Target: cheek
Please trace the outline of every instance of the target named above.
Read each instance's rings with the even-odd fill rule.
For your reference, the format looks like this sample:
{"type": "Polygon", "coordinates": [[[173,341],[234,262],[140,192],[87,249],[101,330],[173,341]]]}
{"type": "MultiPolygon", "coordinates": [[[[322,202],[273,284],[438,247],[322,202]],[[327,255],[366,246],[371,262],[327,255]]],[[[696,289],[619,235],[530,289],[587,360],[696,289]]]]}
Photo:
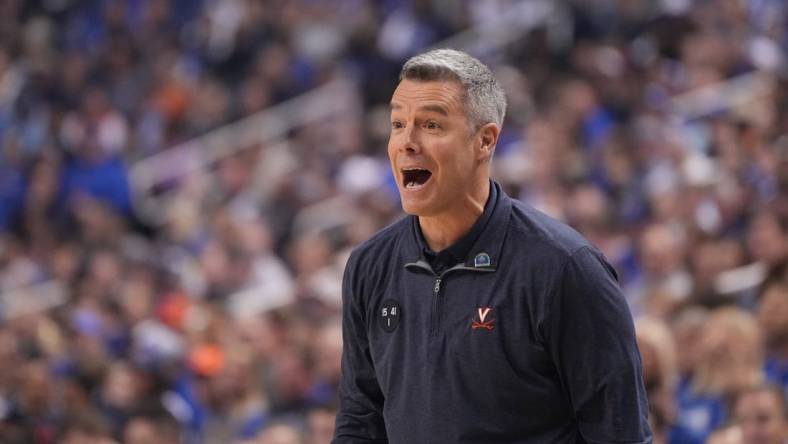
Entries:
{"type": "Polygon", "coordinates": [[[397,153],[396,152],[395,145],[395,141],[393,137],[394,136],[391,136],[388,141],[387,146],[387,152],[390,159],[393,159],[393,154],[397,153]]]}
{"type": "Polygon", "coordinates": [[[387,153],[392,170],[393,171],[395,171],[395,160],[397,152],[397,151],[393,143],[390,141],[387,147],[387,153]]]}
{"type": "Polygon", "coordinates": [[[469,179],[473,169],[474,162],[473,147],[469,145],[467,140],[461,139],[453,139],[449,142],[442,144],[440,152],[441,158],[441,163],[445,169],[451,172],[454,179],[465,182],[469,179]]]}

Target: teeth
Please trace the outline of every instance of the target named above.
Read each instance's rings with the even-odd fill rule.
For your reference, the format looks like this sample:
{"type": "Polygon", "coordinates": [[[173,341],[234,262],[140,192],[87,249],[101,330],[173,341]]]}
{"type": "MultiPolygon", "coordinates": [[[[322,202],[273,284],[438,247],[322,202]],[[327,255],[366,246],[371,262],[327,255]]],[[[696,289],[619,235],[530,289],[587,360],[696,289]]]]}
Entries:
{"type": "Polygon", "coordinates": [[[407,189],[408,188],[411,188],[417,186],[416,181],[412,181],[406,184],[407,189]]]}

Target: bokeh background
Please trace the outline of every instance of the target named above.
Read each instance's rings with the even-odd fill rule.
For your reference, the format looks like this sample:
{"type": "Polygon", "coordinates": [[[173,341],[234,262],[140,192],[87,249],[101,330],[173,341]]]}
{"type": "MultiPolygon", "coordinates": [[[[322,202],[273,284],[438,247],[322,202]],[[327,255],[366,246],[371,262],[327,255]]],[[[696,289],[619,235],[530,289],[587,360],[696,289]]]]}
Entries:
{"type": "Polygon", "coordinates": [[[788,97],[786,70],[788,2],[777,0],[324,0],[1,0],[0,5],[0,443],[161,443],[326,444],[332,434],[341,348],[340,281],[350,249],[402,215],[385,153],[389,128],[387,104],[403,60],[431,46],[463,48],[492,66],[508,92],[509,110],[495,157],[495,176],[508,193],[572,225],[602,249],[616,269],[635,318],[657,443],[778,443],[787,428],[782,405],[788,385],[788,97]],[[774,396],[756,396],[751,388],[770,382],[774,396]]]}

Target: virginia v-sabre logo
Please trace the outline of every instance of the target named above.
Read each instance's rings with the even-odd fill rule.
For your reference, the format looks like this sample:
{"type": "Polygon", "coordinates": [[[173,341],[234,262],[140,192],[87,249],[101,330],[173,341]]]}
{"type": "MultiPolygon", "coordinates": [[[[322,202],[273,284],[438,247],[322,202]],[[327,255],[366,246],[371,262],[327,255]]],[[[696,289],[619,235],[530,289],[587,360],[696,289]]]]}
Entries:
{"type": "Polygon", "coordinates": [[[493,329],[495,320],[493,319],[488,319],[489,316],[492,309],[491,307],[479,307],[477,310],[476,319],[474,319],[471,326],[474,331],[480,328],[488,330],[488,331],[493,329]]]}

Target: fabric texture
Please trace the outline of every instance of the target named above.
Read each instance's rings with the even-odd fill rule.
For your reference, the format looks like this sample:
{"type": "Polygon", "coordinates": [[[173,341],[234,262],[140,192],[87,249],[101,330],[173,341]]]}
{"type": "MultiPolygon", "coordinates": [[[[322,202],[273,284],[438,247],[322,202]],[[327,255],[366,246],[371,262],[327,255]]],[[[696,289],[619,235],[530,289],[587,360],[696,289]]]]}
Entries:
{"type": "Polygon", "coordinates": [[[649,443],[652,437],[647,421],[647,403],[632,318],[616,281],[615,272],[598,251],[572,229],[523,204],[512,200],[495,184],[495,202],[487,203],[493,212],[462,263],[436,274],[425,259],[414,227],[417,217],[407,217],[380,232],[353,251],[345,272],[343,288],[343,325],[344,345],[340,399],[334,443],[649,443]],[[392,308],[396,322],[391,330],[392,308]]]}

